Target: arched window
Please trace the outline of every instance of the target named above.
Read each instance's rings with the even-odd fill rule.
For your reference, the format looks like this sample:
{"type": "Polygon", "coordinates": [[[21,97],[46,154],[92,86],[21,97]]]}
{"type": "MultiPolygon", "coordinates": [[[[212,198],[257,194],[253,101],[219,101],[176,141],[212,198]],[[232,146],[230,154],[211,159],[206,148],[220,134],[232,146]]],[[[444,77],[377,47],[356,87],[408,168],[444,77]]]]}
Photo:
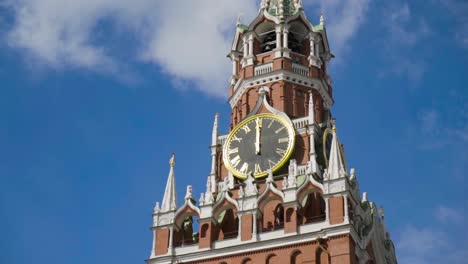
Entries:
{"type": "Polygon", "coordinates": [[[180,230],[176,231],[174,231],[174,246],[177,247],[186,245],[190,245],[198,243],[199,233],[195,231],[198,229],[198,217],[195,215],[190,215],[192,216],[187,216],[182,223],[181,226],[180,230]]]}
{"type": "Polygon", "coordinates": [[[303,203],[303,223],[308,223],[319,222],[324,221],[326,217],[325,213],[325,202],[321,194],[316,192],[311,192],[313,193],[308,194],[304,200],[303,203]]]}
{"type": "Polygon", "coordinates": [[[309,54],[304,54],[305,52],[305,47],[308,46],[309,40],[305,38],[307,38],[309,34],[309,29],[302,22],[298,21],[296,21],[291,24],[288,35],[288,48],[292,50],[293,52],[298,53],[303,55],[307,55],[309,54]]]}
{"type": "Polygon", "coordinates": [[[330,264],[330,257],[327,251],[326,251],[321,248],[319,248],[316,253],[316,263],[319,264],[330,264]]]}
{"type": "Polygon", "coordinates": [[[291,222],[294,211],[294,208],[288,208],[286,212],[286,222],[289,222],[287,223],[291,222]]]}
{"type": "Polygon", "coordinates": [[[278,204],[274,211],[275,219],[274,227],[275,229],[279,229],[284,227],[284,209],[282,205],[280,204],[278,204]]]}
{"type": "Polygon", "coordinates": [[[280,264],[279,261],[278,257],[274,254],[270,254],[270,256],[269,254],[266,260],[266,264],[280,264]]]}
{"type": "Polygon", "coordinates": [[[276,230],[284,227],[284,209],[281,204],[281,200],[275,198],[270,200],[262,205],[260,205],[260,210],[262,210],[262,218],[261,222],[262,226],[262,231],[265,232],[276,230]]]}
{"type": "Polygon", "coordinates": [[[303,263],[302,259],[302,255],[301,251],[297,250],[296,251],[295,250],[291,256],[291,260],[290,263],[293,264],[301,264],[303,263]]]}
{"type": "Polygon", "coordinates": [[[219,224],[215,227],[213,233],[214,231],[215,240],[221,240],[233,238],[237,238],[239,230],[238,229],[238,218],[232,208],[229,208],[223,211],[216,217],[219,224]]]}
{"type": "Polygon", "coordinates": [[[277,38],[276,33],[275,27],[274,23],[267,22],[260,24],[255,30],[257,34],[260,38],[260,52],[265,53],[263,52],[268,52],[274,50],[276,47],[277,38]]]}
{"type": "Polygon", "coordinates": [[[203,238],[207,237],[206,236],[207,230],[208,232],[209,225],[207,224],[203,224],[200,231],[202,239],[203,238]]]}
{"type": "Polygon", "coordinates": [[[245,258],[242,262],[242,264],[253,264],[252,260],[249,258],[245,258]]]}

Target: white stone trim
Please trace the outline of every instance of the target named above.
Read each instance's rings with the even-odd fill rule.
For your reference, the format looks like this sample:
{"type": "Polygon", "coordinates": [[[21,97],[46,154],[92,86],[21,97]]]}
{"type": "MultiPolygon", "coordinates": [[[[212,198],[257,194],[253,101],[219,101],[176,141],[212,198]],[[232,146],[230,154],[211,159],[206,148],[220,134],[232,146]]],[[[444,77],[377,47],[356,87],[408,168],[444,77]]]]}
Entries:
{"type": "Polygon", "coordinates": [[[306,77],[296,73],[284,70],[277,70],[260,76],[250,77],[246,79],[238,80],[234,88],[235,89],[234,93],[228,101],[232,109],[237,103],[241,97],[248,88],[250,88],[261,85],[267,85],[265,84],[276,82],[281,80],[295,83],[317,90],[320,94],[324,100],[324,106],[327,110],[333,105],[334,101],[328,93],[328,87],[324,80],[318,79],[316,78],[306,77]]]}
{"type": "Polygon", "coordinates": [[[272,63],[263,64],[255,67],[254,74],[256,76],[257,76],[269,73],[273,71],[273,63],[271,62],[272,63]]]}

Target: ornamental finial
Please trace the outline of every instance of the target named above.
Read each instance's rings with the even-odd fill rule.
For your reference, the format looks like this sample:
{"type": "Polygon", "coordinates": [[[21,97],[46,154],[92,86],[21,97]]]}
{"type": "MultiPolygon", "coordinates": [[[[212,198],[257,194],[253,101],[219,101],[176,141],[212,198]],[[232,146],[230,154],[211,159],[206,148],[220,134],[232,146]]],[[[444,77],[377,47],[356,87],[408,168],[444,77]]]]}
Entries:
{"type": "Polygon", "coordinates": [[[186,191],[185,199],[190,199],[194,196],[192,196],[193,190],[192,185],[188,185],[186,191]]]}
{"type": "Polygon", "coordinates": [[[172,153],[172,155],[169,162],[170,166],[170,167],[174,167],[175,165],[175,153],[172,153]]]}
{"type": "Polygon", "coordinates": [[[325,20],[324,15],[322,10],[320,17],[320,25],[324,25],[325,24],[325,20]]]}
{"type": "Polygon", "coordinates": [[[242,24],[241,21],[241,19],[243,15],[243,13],[239,13],[237,19],[237,21],[236,25],[238,26],[242,24]]]}
{"type": "Polygon", "coordinates": [[[336,119],[335,118],[331,119],[331,123],[330,121],[332,128],[333,132],[337,133],[335,132],[337,131],[336,124],[336,119]]]}

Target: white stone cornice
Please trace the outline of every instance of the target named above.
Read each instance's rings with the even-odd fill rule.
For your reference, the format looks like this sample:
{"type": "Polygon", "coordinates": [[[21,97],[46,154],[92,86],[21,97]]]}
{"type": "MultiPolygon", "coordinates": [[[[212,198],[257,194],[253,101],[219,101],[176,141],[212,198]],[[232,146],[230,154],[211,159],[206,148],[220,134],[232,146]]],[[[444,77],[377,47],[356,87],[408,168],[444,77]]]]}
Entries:
{"type": "Polygon", "coordinates": [[[242,79],[237,82],[234,88],[235,89],[234,93],[228,101],[232,108],[237,104],[241,97],[247,89],[261,85],[265,85],[279,81],[286,81],[302,85],[315,90],[319,92],[324,101],[324,106],[327,110],[332,106],[334,102],[332,98],[328,92],[328,86],[325,81],[321,79],[308,77],[297,74],[296,73],[284,70],[278,70],[269,73],[258,76],[250,77],[246,79],[242,79]]]}

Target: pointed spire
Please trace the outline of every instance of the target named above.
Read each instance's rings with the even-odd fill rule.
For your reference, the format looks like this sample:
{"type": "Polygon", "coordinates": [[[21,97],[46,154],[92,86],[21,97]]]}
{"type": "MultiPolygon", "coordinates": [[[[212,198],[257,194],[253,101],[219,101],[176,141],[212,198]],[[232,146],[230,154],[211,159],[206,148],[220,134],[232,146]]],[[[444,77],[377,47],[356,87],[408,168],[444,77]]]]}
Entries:
{"type": "Polygon", "coordinates": [[[238,26],[242,24],[241,20],[243,15],[243,13],[239,13],[237,19],[236,26],[238,26]]]}
{"type": "Polygon", "coordinates": [[[192,185],[188,185],[186,191],[185,199],[191,199],[193,198],[192,194],[193,196],[193,190],[192,185]]]}
{"type": "Polygon", "coordinates": [[[269,5],[269,0],[262,0],[261,3],[260,7],[260,11],[263,10],[268,9],[269,5]]]}
{"type": "Polygon", "coordinates": [[[268,171],[268,176],[266,181],[269,185],[269,183],[273,183],[274,181],[272,169],[270,168],[268,171]]]}
{"type": "Polygon", "coordinates": [[[309,96],[309,103],[308,108],[309,106],[308,113],[309,125],[315,124],[315,117],[313,95],[312,91],[310,91],[309,96]]]}
{"type": "Polygon", "coordinates": [[[170,169],[166,185],[163,201],[161,207],[161,211],[164,212],[175,210],[176,210],[177,206],[177,198],[175,180],[174,170],[175,164],[175,154],[173,153],[169,162],[170,166],[170,169]]]}
{"type": "Polygon", "coordinates": [[[207,179],[206,188],[206,192],[204,194],[204,202],[205,204],[209,204],[213,203],[214,199],[213,195],[212,180],[211,176],[208,176],[207,179]]]}
{"type": "Polygon", "coordinates": [[[258,190],[256,184],[255,185],[255,180],[252,173],[249,173],[249,174],[246,180],[245,181],[246,186],[245,187],[244,192],[244,196],[250,196],[258,194],[258,190]]]}
{"type": "Polygon", "coordinates": [[[346,171],[342,154],[341,147],[336,131],[336,126],[337,125],[333,124],[333,138],[331,146],[330,155],[329,161],[328,172],[329,179],[335,179],[340,178],[346,174],[346,171]]]}
{"type": "Polygon", "coordinates": [[[297,177],[298,171],[297,166],[297,162],[295,159],[291,159],[290,161],[288,177],[288,187],[296,187],[297,181],[297,177]]]}
{"type": "Polygon", "coordinates": [[[160,210],[160,206],[159,202],[156,202],[154,209],[154,213],[158,213],[160,210]]]}
{"type": "Polygon", "coordinates": [[[284,0],[279,0],[279,16],[280,18],[284,18],[285,12],[284,8],[285,10],[284,0]]]}
{"type": "Polygon", "coordinates": [[[368,199],[367,192],[364,192],[362,198],[362,202],[368,202],[368,199]]]}
{"type": "Polygon", "coordinates": [[[212,134],[212,140],[210,150],[211,148],[211,155],[212,161],[210,175],[207,180],[210,181],[211,190],[207,190],[206,194],[204,195],[208,195],[208,191],[212,193],[216,192],[216,180],[215,182],[216,176],[217,160],[217,156],[218,134],[218,123],[219,115],[220,114],[216,113],[214,119],[212,134]]]}
{"type": "Polygon", "coordinates": [[[320,25],[324,26],[325,24],[325,20],[323,12],[321,12],[320,19],[320,25]]]}
{"type": "Polygon", "coordinates": [[[303,9],[303,5],[302,0],[295,0],[294,3],[296,10],[298,10],[303,9]]]}
{"type": "Polygon", "coordinates": [[[356,179],[355,170],[355,168],[351,168],[350,173],[350,180],[353,181],[356,179]]]}
{"type": "Polygon", "coordinates": [[[213,127],[212,134],[212,146],[216,146],[217,145],[218,129],[218,121],[219,115],[217,112],[215,115],[213,127]]]}

